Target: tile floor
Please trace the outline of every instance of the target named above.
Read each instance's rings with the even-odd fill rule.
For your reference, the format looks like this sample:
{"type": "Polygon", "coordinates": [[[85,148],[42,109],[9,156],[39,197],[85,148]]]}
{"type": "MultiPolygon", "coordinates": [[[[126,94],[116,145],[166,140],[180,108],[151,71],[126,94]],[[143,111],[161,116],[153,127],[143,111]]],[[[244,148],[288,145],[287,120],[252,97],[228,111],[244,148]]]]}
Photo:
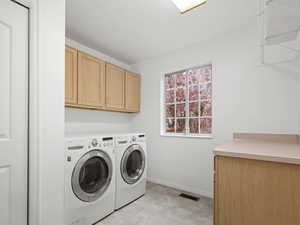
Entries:
{"type": "Polygon", "coordinates": [[[146,195],[129,205],[121,209],[98,223],[96,225],[212,225],[212,200],[202,196],[199,201],[195,202],[195,201],[179,197],[180,192],[176,190],[151,183],[147,183],[147,191],[146,195]]]}

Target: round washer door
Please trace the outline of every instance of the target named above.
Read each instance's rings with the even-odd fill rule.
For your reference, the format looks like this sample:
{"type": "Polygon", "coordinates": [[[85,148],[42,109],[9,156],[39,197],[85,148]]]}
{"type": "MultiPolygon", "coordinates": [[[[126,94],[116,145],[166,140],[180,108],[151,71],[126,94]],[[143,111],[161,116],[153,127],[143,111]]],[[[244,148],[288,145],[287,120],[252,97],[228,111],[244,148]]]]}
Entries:
{"type": "Polygon", "coordinates": [[[75,195],[81,200],[85,202],[91,202],[95,201],[101,197],[105,192],[111,183],[113,171],[113,167],[112,162],[108,154],[103,151],[99,150],[92,150],[81,157],[77,163],[73,171],[72,178],[72,188],[75,195]]]}
{"type": "Polygon", "coordinates": [[[139,181],[145,170],[145,153],[141,146],[136,144],[128,147],[124,153],[121,162],[121,174],[122,176],[124,181],[129,184],[134,184],[139,181]]]}

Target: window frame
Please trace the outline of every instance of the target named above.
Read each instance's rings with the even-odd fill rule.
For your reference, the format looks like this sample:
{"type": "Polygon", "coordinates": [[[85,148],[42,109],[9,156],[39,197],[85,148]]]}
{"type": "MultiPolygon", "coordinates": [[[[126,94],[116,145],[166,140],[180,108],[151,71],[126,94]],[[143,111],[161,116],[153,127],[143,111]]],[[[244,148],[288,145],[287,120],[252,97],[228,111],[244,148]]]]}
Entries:
{"type": "MultiPolygon", "coordinates": [[[[192,138],[211,139],[213,138],[214,128],[214,124],[213,95],[214,97],[213,90],[213,82],[214,68],[212,62],[208,62],[200,65],[191,67],[173,72],[164,73],[161,78],[160,83],[160,135],[167,137],[179,137],[192,138]],[[174,99],[175,115],[174,120],[175,118],[175,123],[174,127],[176,128],[176,119],[185,118],[185,131],[182,133],[176,133],[176,130],[173,132],[166,132],[166,118],[167,120],[166,113],[167,103],[165,102],[166,92],[167,90],[165,84],[165,75],[172,75],[180,73],[189,72],[187,71],[192,70],[211,65],[212,68],[211,82],[212,88],[211,98],[210,98],[212,105],[212,115],[207,117],[212,119],[211,134],[191,133],[189,131],[187,125],[189,123],[189,119],[191,119],[194,117],[190,117],[189,112],[190,103],[194,102],[198,102],[198,104],[201,104],[201,100],[195,101],[190,102],[189,97],[189,88],[194,85],[189,85],[189,81],[190,80],[186,79],[186,99],[185,103],[187,108],[185,117],[176,117],[176,104],[178,104],[176,100],[176,87],[174,87],[174,99]]],[[[195,117],[195,118],[199,119],[199,124],[201,116],[195,117]]],[[[200,86],[200,83],[196,85],[200,86]]],[[[200,123],[199,126],[200,129],[200,123]]]]}

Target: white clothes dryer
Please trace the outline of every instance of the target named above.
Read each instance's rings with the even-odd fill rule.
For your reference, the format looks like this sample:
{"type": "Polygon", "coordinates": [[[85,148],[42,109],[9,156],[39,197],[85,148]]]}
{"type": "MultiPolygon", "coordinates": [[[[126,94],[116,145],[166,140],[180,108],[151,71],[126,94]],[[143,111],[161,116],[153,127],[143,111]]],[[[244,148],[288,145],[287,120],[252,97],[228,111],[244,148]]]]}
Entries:
{"type": "Polygon", "coordinates": [[[106,136],[94,137],[75,137],[66,139],[65,156],[65,225],[91,225],[95,223],[113,212],[115,207],[115,165],[114,142],[113,136],[106,136]]]}
{"type": "Polygon", "coordinates": [[[115,209],[118,209],[128,204],[137,199],[145,194],[146,190],[147,166],[147,157],[146,142],[146,138],[145,134],[139,133],[141,134],[132,134],[120,135],[115,137],[116,145],[116,195],[116,199],[115,209]]]}

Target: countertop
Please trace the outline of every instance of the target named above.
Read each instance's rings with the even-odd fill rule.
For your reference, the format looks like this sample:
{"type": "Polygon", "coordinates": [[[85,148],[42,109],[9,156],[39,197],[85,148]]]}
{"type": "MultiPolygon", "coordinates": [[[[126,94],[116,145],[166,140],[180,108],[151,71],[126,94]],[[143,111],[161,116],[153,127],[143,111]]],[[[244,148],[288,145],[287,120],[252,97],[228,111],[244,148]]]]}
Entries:
{"type": "Polygon", "coordinates": [[[235,133],[233,141],[229,143],[219,146],[214,149],[214,155],[251,159],[269,161],[285,163],[296,164],[300,164],[300,139],[299,135],[284,135],[262,134],[247,134],[235,133]]]}

